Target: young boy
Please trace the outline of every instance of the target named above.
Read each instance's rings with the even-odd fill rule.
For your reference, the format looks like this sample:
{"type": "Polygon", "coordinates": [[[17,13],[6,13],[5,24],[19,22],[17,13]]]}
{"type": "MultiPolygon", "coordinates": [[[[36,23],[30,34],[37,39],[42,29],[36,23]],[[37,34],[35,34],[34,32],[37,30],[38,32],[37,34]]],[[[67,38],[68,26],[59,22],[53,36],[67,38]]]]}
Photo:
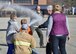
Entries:
{"type": "Polygon", "coordinates": [[[6,35],[6,39],[8,46],[8,50],[7,54],[13,54],[14,45],[12,41],[13,39],[13,35],[19,31],[19,27],[17,21],[16,20],[17,16],[15,14],[11,14],[10,16],[10,20],[8,22],[7,32],[6,35]]]}

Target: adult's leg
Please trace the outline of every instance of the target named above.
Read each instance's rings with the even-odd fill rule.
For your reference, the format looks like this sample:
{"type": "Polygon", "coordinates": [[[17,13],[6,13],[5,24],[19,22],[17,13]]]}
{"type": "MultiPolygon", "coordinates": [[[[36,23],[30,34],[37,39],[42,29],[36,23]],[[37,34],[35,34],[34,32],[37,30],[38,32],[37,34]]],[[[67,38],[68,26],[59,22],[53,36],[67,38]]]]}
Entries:
{"type": "Polygon", "coordinates": [[[59,48],[58,50],[59,42],[59,37],[53,36],[51,36],[52,45],[53,53],[54,54],[59,54],[59,48]]]}
{"type": "Polygon", "coordinates": [[[46,54],[52,54],[52,44],[51,43],[47,43],[46,48],[46,54]]]}
{"type": "Polygon", "coordinates": [[[32,26],[30,26],[30,27],[32,31],[32,36],[34,32],[36,28],[35,28],[32,26]]]}
{"type": "Polygon", "coordinates": [[[35,29],[40,39],[40,45],[42,48],[43,44],[43,34],[40,28],[37,28],[35,29]]]}
{"type": "MultiPolygon", "coordinates": [[[[46,54],[52,54],[53,53],[53,49],[52,49],[52,41],[51,41],[51,37],[49,39],[48,41],[50,41],[47,43],[47,45],[46,45],[46,54]]],[[[50,35],[51,36],[51,35],[50,35]]]]}
{"type": "Polygon", "coordinates": [[[66,42],[66,36],[61,36],[59,42],[59,46],[61,54],[66,54],[66,46],[65,48],[66,42]]]}

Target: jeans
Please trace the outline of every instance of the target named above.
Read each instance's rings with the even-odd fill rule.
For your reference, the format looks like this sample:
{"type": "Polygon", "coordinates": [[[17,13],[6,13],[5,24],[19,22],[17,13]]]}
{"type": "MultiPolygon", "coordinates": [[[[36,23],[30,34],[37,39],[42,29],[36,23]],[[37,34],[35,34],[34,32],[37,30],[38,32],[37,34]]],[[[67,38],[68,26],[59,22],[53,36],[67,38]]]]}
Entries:
{"type": "Polygon", "coordinates": [[[7,54],[13,54],[14,52],[14,44],[8,44],[8,49],[7,54]]]}
{"type": "Polygon", "coordinates": [[[66,36],[51,36],[52,41],[53,53],[54,54],[66,54],[66,47],[65,49],[66,41],[66,36]],[[60,53],[59,51],[60,48],[60,53]]]}

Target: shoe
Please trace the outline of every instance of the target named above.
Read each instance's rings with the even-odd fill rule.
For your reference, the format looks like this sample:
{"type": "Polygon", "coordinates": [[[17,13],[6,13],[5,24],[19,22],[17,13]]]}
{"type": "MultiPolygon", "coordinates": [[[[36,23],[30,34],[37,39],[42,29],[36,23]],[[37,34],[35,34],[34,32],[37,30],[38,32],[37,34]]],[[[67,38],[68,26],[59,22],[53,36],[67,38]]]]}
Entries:
{"type": "Polygon", "coordinates": [[[40,46],[40,48],[46,48],[46,46],[40,46]]]}

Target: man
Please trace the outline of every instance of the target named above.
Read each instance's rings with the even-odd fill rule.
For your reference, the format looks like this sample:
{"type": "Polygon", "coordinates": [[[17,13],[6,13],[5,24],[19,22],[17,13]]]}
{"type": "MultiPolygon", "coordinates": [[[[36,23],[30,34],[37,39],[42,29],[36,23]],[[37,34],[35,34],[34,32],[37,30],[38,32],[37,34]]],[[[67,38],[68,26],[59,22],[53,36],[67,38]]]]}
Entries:
{"type": "Polygon", "coordinates": [[[32,54],[32,49],[36,47],[36,39],[35,41],[34,37],[29,34],[28,33],[27,28],[28,30],[28,25],[26,24],[22,24],[22,28],[21,26],[22,31],[14,35],[14,41],[15,49],[14,47],[15,51],[14,53],[17,54],[32,54]]]}
{"type": "MultiPolygon", "coordinates": [[[[49,16],[47,20],[42,24],[38,27],[41,28],[48,28],[48,25],[50,17],[52,17],[51,14],[52,16],[52,12],[53,8],[52,5],[49,5],[47,8],[47,9],[49,16]]],[[[50,43],[51,39],[49,39],[49,35],[51,34],[47,35],[47,41],[46,50],[46,54],[51,54],[52,52],[51,53],[52,49],[52,44],[50,43]]],[[[51,23],[51,22],[50,21],[50,23],[51,23]]],[[[49,30],[49,32],[50,32],[50,31],[49,30]]]]}
{"type": "MultiPolygon", "coordinates": [[[[32,25],[31,26],[32,32],[36,31],[40,39],[40,47],[43,47],[43,36],[42,32],[40,28],[38,28],[39,24],[38,22],[32,25]]],[[[40,8],[39,4],[36,8],[37,15],[38,13],[41,17],[42,15],[42,13],[40,9],[40,8]]],[[[32,21],[34,19],[32,18],[29,20],[32,21]]]]}
{"type": "Polygon", "coordinates": [[[49,15],[48,18],[43,24],[39,25],[39,28],[47,28],[48,27],[48,23],[49,19],[52,14],[53,7],[51,6],[53,5],[49,5],[47,8],[48,14],[49,15]]]}

